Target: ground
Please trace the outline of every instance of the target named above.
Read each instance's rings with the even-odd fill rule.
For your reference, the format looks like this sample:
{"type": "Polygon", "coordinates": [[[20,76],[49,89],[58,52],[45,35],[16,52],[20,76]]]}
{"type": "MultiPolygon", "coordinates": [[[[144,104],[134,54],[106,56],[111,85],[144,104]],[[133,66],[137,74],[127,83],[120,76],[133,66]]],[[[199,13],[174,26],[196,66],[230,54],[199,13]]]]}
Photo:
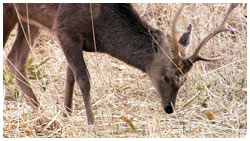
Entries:
{"type": "MultiPolygon", "coordinates": [[[[105,54],[93,53],[83,53],[91,76],[91,100],[96,123],[94,127],[87,126],[85,109],[79,87],[75,85],[73,104],[73,112],[71,117],[63,118],[64,106],[63,108],[65,73],[66,63],[65,58],[54,37],[43,31],[32,50],[28,63],[28,74],[31,85],[40,103],[40,110],[35,110],[26,103],[21,94],[21,93],[9,72],[6,63],[6,57],[14,41],[16,31],[14,30],[11,34],[8,42],[4,49],[4,95],[5,99],[3,109],[3,135],[5,138],[22,137],[58,137],[62,138],[69,137],[71,138],[98,137],[144,137],[220,137],[246,137],[247,127],[247,52],[246,44],[247,42],[247,31],[246,4],[240,4],[231,14],[227,23],[228,26],[236,30],[233,32],[223,33],[218,35],[208,42],[205,48],[202,49],[202,55],[210,57],[222,55],[226,56],[223,60],[215,62],[202,62],[196,63],[191,71],[188,75],[188,79],[178,93],[176,104],[175,113],[170,115],[166,114],[161,106],[160,99],[152,85],[147,75],[136,69],[127,65],[124,63],[105,54]]],[[[179,32],[183,33],[190,22],[193,26],[193,32],[190,52],[193,52],[203,38],[219,25],[224,17],[229,4],[193,4],[185,7],[177,27],[179,32]]],[[[139,15],[151,25],[162,30],[166,33],[170,32],[171,23],[175,14],[180,6],[179,4],[133,4],[139,13],[139,15]]]]}

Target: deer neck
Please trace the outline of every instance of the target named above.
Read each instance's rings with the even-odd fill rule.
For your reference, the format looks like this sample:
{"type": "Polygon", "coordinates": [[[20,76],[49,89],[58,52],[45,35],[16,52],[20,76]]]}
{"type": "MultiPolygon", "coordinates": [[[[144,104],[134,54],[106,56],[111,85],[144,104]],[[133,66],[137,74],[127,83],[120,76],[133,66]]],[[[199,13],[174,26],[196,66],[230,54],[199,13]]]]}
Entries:
{"type": "Polygon", "coordinates": [[[110,11],[116,8],[103,7],[102,11],[99,17],[96,21],[95,27],[96,31],[96,35],[97,50],[108,54],[130,65],[135,67],[144,72],[146,72],[146,66],[152,63],[154,55],[155,54],[152,45],[153,40],[149,33],[148,34],[148,29],[153,29],[147,23],[140,19],[140,18],[134,9],[129,5],[125,5],[125,7],[119,8],[115,11],[110,11]]]}
{"type": "Polygon", "coordinates": [[[150,44],[151,43],[145,43],[145,38],[142,40],[132,40],[131,42],[131,38],[125,39],[123,38],[122,40],[126,42],[116,42],[113,44],[112,45],[110,44],[106,47],[104,52],[136,68],[144,72],[146,72],[146,67],[153,62],[154,52],[150,44]]]}

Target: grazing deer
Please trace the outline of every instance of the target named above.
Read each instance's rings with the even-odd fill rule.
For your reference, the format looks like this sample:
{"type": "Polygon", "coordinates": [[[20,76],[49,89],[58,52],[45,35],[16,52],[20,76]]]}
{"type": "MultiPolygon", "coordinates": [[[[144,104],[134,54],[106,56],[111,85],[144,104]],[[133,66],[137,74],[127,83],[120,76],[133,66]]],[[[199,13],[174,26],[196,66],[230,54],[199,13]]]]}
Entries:
{"type": "Polygon", "coordinates": [[[3,4],[4,26],[4,46],[9,35],[17,22],[18,24],[18,31],[14,45],[8,55],[8,65],[11,71],[16,77],[17,83],[23,93],[27,99],[33,106],[38,107],[39,105],[35,95],[30,86],[25,71],[27,58],[31,47],[38,36],[40,28],[47,30],[56,36],[67,60],[66,86],[65,95],[65,106],[67,111],[71,113],[73,90],[75,81],[77,82],[83,95],[88,124],[94,124],[94,116],[91,109],[90,98],[90,85],[88,71],[81,51],[106,53],[125,62],[130,65],[148,74],[153,84],[160,96],[163,108],[167,114],[173,113],[177,94],[179,89],[186,80],[185,74],[189,72],[195,62],[200,61],[214,61],[222,58],[204,58],[199,55],[201,48],[213,37],[217,34],[222,32],[232,30],[225,27],[225,23],[230,13],[238,4],[232,4],[220,26],[210,34],[204,38],[195,51],[192,56],[186,56],[186,47],[190,41],[192,27],[190,24],[185,34],[177,41],[176,24],[182,11],[183,5],[180,9],[174,19],[171,34],[166,36],[163,32],[152,27],[141,19],[131,4],[3,4]],[[29,30],[30,39],[26,34],[29,30]]]}

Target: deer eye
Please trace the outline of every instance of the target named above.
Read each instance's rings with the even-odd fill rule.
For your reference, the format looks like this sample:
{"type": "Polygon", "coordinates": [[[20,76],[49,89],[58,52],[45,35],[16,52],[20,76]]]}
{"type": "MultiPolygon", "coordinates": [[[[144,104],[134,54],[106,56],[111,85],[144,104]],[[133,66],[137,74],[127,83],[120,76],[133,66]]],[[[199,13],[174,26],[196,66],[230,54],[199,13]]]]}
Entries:
{"type": "Polygon", "coordinates": [[[170,79],[166,76],[164,76],[164,81],[168,83],[170,82],[170,79]]]}

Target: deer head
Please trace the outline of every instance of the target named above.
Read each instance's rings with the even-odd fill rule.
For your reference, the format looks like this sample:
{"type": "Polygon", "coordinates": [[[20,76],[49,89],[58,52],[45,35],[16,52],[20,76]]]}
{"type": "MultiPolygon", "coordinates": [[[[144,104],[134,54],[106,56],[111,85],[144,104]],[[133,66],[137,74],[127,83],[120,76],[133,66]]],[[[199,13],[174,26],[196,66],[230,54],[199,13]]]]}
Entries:
{"type": "Polygon", "coordinates": [[[183,34],[179,40],[177,40],[176,33],[176,24],[178,20],[184,5],[182,5],[175,17],[173,23],[171,34],[166,36],[161,32],[156,30],[151,32],[154,41],[153,46],[155,50],[155,56],[153,61],[147,68],[147,72],[153,84],[160,96],[162,100],[162,105],[166,113],[170,114],[174,112],[174,107],[177,95],[179,88],[183,85],[187,78],[186,75],[191,69],[194,63],[198,61],[216,61],[221,59],[224,57],[214,58],[206,58],[199,55],[201,48],[205,46],[208,41],[217,34],[226,31],[232,31],[232,29],[226,28],[225,23],[229,15],[232,11],[238,4],[232,4],[228,10],[224,19],[219,27],[218,27],[211,33],[204,38],[191,56],[186,56],[187,47],[190,42],[192,26],[191,25],[187,28],[187,32],[183,34]]]}

